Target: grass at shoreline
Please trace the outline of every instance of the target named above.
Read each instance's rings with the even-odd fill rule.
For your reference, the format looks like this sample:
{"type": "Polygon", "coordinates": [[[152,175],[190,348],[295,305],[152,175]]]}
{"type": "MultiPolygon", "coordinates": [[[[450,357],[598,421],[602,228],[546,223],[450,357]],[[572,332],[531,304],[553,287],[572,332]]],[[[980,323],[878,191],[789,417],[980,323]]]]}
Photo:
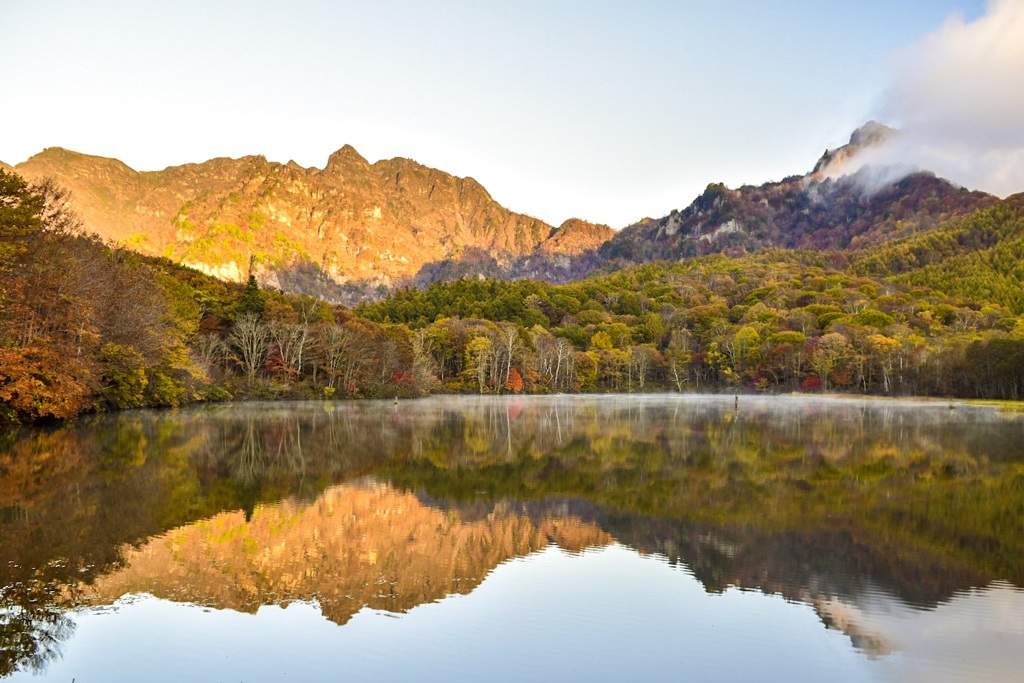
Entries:
{"type": "Polygon", "coordinates": [[[959,399],[959,401],[967,404],[983,406],[990,406],[994,407],[1001,412],[1014,413],[1019,413],[1024,414],[1024,401],[1017,401],[994,399],[959,399]]]}

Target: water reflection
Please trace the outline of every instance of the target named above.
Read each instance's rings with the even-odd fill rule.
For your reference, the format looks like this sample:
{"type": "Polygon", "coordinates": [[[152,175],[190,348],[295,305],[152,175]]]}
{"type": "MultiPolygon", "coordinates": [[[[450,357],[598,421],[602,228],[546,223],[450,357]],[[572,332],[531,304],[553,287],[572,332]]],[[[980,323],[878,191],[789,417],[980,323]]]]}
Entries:
{"type": "Polygon", "coordinates": [[[88,590],[90,604],[109,604],[124,594],[146,593],[172,600],[253,613],[262,605],[315,600],[326,618],[343,625],[363,607],[398,612],[457,593],[469,593],[497,564],[541,550],[552,542],[575,550],[611,543],[611,537],[594,525],[571,518],[547,518],[537,523],[501,504],[475,519],[423,504],[413,495],[378,482],[333,486],[310,505],[291,501],[257,507],[248,520],[242,512],[227,512],[172,531],[125,553],[126,566],[96,580],[88,590]]]}
{"type": "Polygon", "coordinates": [[[16,583],[4,586],[0,591],[0,676],[6,676],[18,670],[40,673],[61,656],[63,644],[74,632],[75,625],[62,608],[54,603],[53,597],[62,590],[62,586],[40,584],[37,580],[26,584],[16,583]]]}
{"type": "Polygon", "coordinates": [[[737,410],[732,397],[434,398],[400,403],[260,404],[100,417],[63,429],[5,435],[0,451],[0,634],[3,672],[45,669],[75,631],[67,610],[113,604],[124,594],[144,594],[221,609],[255,612],[263,605],[313,602],[330,621],[344,625],[364,608],[401,612],[473,589],[501,563],[556,545],[571,552],[618,543],[685,569],[711,594],[747,588],[812,607],[818,619],[867,656],[887,659],[907,646],[876,610],[941,610],[953,599],[998,581],[1024,586],[1024,420],[981,407],[926,403],[741,397],[737,410]]]}

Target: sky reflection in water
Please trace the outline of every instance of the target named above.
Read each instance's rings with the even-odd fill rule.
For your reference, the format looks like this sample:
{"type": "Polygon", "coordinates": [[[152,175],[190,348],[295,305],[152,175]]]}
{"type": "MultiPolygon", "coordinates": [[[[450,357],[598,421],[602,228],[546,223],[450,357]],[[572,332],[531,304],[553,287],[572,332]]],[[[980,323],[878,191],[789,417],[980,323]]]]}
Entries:
{"type": "Polygon", "coordinates": [[[324,619],[314,603],[262,607],[255,615],[207,609],[141,596],[119,601],[113,609],[77,612],[78,637],[46,675],[45,680],[251,681],[318,680],[328,672],[365,681],[486,679],[495,681],[642,680],[676,677],[700,681],[742,680],[919,681],[1013,681],[1019,671],[1024,594],[1005,585],[957,597],[934,610],[912,610],[880,596],[863,608],[846,605],[866,630],[894,645],[894,653],[869,657],[856,651],[842,632],[825,628],[811,606],[733,587],[721,594],[708,594],[690,574],[658,558],[615,545],[575,555],[553,547],[500,566],[469,596],[454,596],[398,615],[364,608],[343,628],[324,619]],[[111,662],[116,662],[122,676],[112,673],[111,662]]]}
{"type": "Polygon", "coordinates": [[[314,605],[268,606],[253,615],[188,607],[145,596],[119,603],[115,612],[77,614],[78,636],[61,660],[46,673],[49,680],[112,680],[110,662],[117,662],[126,680],[180,681],[201,680],[318,680],[328,671],[364,680],[600,680],[654,679],[677,674],[701,680],[742,680],[755,673],[760,680],[792,680],[795,666],[813,680],[863,680],[866,666],[839,632],[825,630],[810,606],[787,603],[780,597],[732,590],[709,596],[691,575],[660,560],[617,545],[575,556],[553,547],[500,566],[473,593],[414,608],[396,619],[387,613],[364,609],[342,628],[324,619],[314,605]]]}

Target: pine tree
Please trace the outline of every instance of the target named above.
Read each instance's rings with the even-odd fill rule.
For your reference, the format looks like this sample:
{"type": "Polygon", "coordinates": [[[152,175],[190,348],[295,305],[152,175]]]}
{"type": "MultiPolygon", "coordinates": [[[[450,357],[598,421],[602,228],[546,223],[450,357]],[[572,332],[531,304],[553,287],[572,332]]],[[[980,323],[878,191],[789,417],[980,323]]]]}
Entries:
{"type": "Polygon", "coordinates": [[[262,296],[255,276],[253,272],[253,268],[255,261],[255,254],[249,258],[250,260],[248,281],[236,307],[236,318],[249,314],[253,314],[258,318],[262,318],[265,308],[265,303],[262,296]]]}

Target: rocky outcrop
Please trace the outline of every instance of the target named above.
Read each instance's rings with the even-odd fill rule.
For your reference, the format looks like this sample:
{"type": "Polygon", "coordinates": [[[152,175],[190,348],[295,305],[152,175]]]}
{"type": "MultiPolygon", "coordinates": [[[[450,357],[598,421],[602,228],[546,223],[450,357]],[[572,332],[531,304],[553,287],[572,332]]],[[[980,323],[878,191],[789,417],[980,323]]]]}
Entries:
{"type": "Polygon", "coordinates": [[[576,218],[571,218],[562,223],[549,237],[540,244],[539,248],[551,254],[576,256],[598,248],[614,236],[616,232],[606,225],[590,223],[576,218]]]}
{"type": "Polygon", "coordinates": [[[897,131],[875,121],[869,121],[852,133],[848,144],[832,150],[827,150],[814,166],[811,176],[819,180],[829,177],[837,177],[845,174],[852,160],[860,153],[870,148],[880,146],[895,136],[897,131]]]}
{"type": "Polygon", "coordinates": [[[576,218],[565,221],[530,252],[509,262],[503,262],[487,251],[477,248],[467,248],[450,258],[427,264],[419,271],[413,281],[416,286],[425,287],[434,282],[465,278],[530,279],[559,284],[569,282],[585,276],[601,265],[598,249],[615,235],[615,231],[606,225],[590,223],[576,218]]]}

